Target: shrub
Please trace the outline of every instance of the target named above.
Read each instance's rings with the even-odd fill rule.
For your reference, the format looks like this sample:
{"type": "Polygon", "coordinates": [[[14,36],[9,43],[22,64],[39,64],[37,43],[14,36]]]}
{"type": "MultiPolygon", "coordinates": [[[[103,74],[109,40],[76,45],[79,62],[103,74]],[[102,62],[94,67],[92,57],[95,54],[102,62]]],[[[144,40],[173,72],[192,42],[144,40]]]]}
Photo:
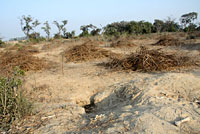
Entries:
{"type": "Polygon", "coordinates": [[[61,39],[63,37],[61,35],[57,34],[55,34],[54,37],[54,39],[61,39]]]}
{"type": "Polygon", "coordinates": [[[30,42],[34,44],[38,43],[42,41],[43,41],[47,40],[43,37],[41,37],[39,33],[33,32],[35,33],[33,33],[29,35],[29,39],[28,42],[30,42]]]}
{"type": "Polygon", "coordinates": [[[23,96],[22,91],[20,88],[22,84],[21,77],[22,76],[24,75],[24,72],[18,68],[17,67],[13,70],[15,70],[12,76],[10,77],[6,77],[0,78],[0,130],[8,131],[14,120],[15,121],[16,119],[20,119],[29,113],[31,113],[32,106],[30,102],[28,102],[26,98],[23,96]]]}
{"type": "Polygon", "coordinates": [[[2,41],[0,37],[0,47],[3,47],[5,44],[6,43],[2,41]]]}

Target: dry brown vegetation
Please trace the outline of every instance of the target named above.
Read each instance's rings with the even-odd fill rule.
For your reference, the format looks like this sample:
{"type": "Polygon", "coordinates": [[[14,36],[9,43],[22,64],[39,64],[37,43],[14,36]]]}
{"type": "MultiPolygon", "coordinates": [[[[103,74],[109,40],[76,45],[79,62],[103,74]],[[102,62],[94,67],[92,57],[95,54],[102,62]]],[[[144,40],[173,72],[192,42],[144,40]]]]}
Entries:
{"type": "Polygon", "coordinates": [[[131,42],[131,40],[122,39],[117,41],[116,41],[110,44],[112,45],[109,46],[116,48],[128,47],[132,47],[137,46],[135,44],[131,42]]]}
{"type": "MultiPolygon", "coordinates": [[[[7,52],[4,48],[0,49],[0,76],[9,75],[15,66],[19,66],[21,70],[28,71],[34,70],[32,72],[26,73],[26,77],[24,77],[23,92],[28,99],[36,104],[36,108],[33,115],[28,116],[13,123],[11,130],[14,133],[54,133],[58,132],[63,133],[89,133],[94,131],[98,132],[101,130],[103,134],[112,132],[106,130],[111,128],[108,124],[118,123],[113,129],[121,128],[125,130],[118,130],[124,132],[128,128],[123,128],[124,122],[128,122],[125,126],[133,124],[139,126],[152,130],[150,124],[155,123],[156,128],[165,125],[162,129],[166,127],[169,131],[174,125],[174,121],[180,117],[178,110],[183,113],[180,109],[183,105],[190,113],[192,103],[196,104],[194,101],[199,98],[199,74],[195,74],[196,68],[192,68],[199,64],[193,56],[199,56],[199,42],[195,42],[195,44],[187,43],[186,36],[182,37],[177,35],[163,36],[161,39],[159,34],[143,35],[136,38],[122,37],[118,39],[99,41],[95,38],[82,38],[75,40],[69,40],[63,39],[57,40],[53,40],[34,45],[29,45],[21,44],[12,50],[7,52]],[[177,47],[177,43],[181,45],[180,40],[184,40],[185,46],[177,47]],[[170,121],[165,117],[165,113],[170,113],[170,121]],[[51,65],[50,70],[46,61],[56,63],[51,65]],[[128,120],[129,114],[125,111],[130,111],[133,116],[128,120]],[[150,118],[153,119],[150,123],[145,121],[150,118]],[[161,46],[152,46],[154,42],[158,42],[154,45],[163,45],[161,46]],[[181,102],[184,98],[188,99],[188,105],[185,100],[181,102]],[[36,72],[34,71],[45,69],[47,70],[36,72]],[[158,111],[156,116],[152,111],[158,111]],[[66,63],[62,62],[65,57],[66,63]],[[98,66],[103,65],[106,69],[98,66]],[[82,62],[81,64],[76,64],[76,62],[82,62]],[[74,65],[68,62],[75,62],[74,65]],[[135,73],[126,73],[130,71],[135,73]],[[149,109],[150,105],[153,110],[149,109]],[[174,45],[174,47],[166,47],[174,45]],[[157,72],[155,73],[147,73],[149,72],[157,72]],[[162,116],[163,120],[159,120],[162,116]],[[167,125],[168,122],[173,122],[167,125]],[[172,70],[174,72],[167,72],[172,70]]],[[[191,115],[191,119],[200,116],[191,115]]]]}
{"type": "Polygon", "coordinates": [[[9,51],[4,53],[0,56],[1,59],[0,64],[1,71],[0,69],[0,74],[3,75],[9,75],[12,71],[13,73],[13,68],[17,66],[21,69],[25,71],[34,71],[41,70],[47,67],[47,65],[45,61],[36,57],[32,56],[32,54],[30,52],[21,50],[22,51],[12,52],[9,51]]]}
{"type": "Polygon", "coordinates": [[[60,42],[57,42],[53,43],[48,43],[44,45],[43,44],[42,50],[51,50],[57,48],[61,46],[61,43],[60,42]]]}
{"type": "Polygon", "coordinates": [[[141,47],[139,51],[135,53],[132,54],[126,58],[122,59],[113,59],[112,61],[105,64],[104,65],[109,68],[113,69],[122,70],[128,70],[146,72],[159,71],[166,70],[170,70],[174,69],[178,67],[183,67],[195,65],[195,62],[190,58],[186,56],[179,56],[175,54],[168,54],[164,52],[162,52],[158,50],[148,50],[147,48],[143,47],[141,47]]]}
{"type": "Polygon", "coordinates": [[[158,42],[152,45],[168,46],[179,46],[185,44],[183,42],[177,39],[172,37],[173,36],[165,35],[163,36],[161,36],[158,42]]]}
{"type": "Polygon", "coordinates": [[[35,54],[39,53],[39,49],[35,47],[30,45],[25,45],[27,46],[23,46],[18,49],[18,51],[24,53],[35,54]]]}
{"type": "Polygon", "coordinates": [[[118,54],[112,52],[101,48],[99,48],[92,43],[94,42],[88,41],[86,42],[81,45],[76,46],[72,48],[69,50],[64,51],[64,55],[66,59],[66,62],[79,62],[92,60],[97,59],[108,57],[114,57],[118,55],[118,54]]]}

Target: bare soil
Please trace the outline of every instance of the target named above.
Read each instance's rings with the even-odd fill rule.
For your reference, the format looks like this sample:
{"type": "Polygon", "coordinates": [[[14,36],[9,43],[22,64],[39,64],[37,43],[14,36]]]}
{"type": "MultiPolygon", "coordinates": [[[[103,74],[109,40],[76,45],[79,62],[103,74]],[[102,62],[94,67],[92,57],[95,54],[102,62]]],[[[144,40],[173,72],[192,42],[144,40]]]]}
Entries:
{"type": "MultiPolygon", "coordinates": [[[[37,59],[44,59],[53,64],[50,64],[51,68],[40,70],[28,70],[24,79],[24,83],[23,88],[26,95],[35,104],[34,115],[27,117],[22,120],[15,123],[11,131],[14,133],[57,134],[70,134],[74,133],[81,134],[97,133],[108,134],[123,133],[156,134],[160,133],[165,134],[196,134],[200,133],[200,79],[200,70],[198,66],[192,67],[187,70],[183,67],[178,70],[162,72],[159,71],[151,73],[147,72],[135,72],[113,71],[98,65],[109,61],[109,58],[98,58],[94,60],[81,60],[81,62],[75,62],[78,60],[73,60],[70,62],[64,62],[62,55],[63,52],[71,52],[75,50],[76,55],[80,60],[82,56],[78,56],[80,45],[85,43],[85,41],[69,41],[63,40],[59,41],[60,45],[49,49],[42,49],[46,43],[34,45],[39,49],[39,53],[32,55],[37,59]],[[70,49],[75,47],[77,49],[70,49]]],[[[149,50],[158,52],[157,49],[167,53],[184,53],[184,56],[199,58],[200,52],[194,48],[190,49],[189,44],[185,48],[174,46],[152,46],[151,43],[156,43],[159,39],[133,39],[132,42],[138,45],[134,48],[130,49],[118,48],[108,48],[107,45],[110,42],[105,42],[100,45],[95,46],[95,53],[102,49],[113,53],[117,53],[126,57],[132,53],[135,53],[140,46],[145,46],[149,50]]],[[[90,48],[84,47],[80,52],[86,54],[92,57],[94,56],[90,48]]],[[[33,60],[27,58],[23,58],[31,64],[33,60]]],[[[11,60],[7,60],[4,65],[8,66],[11,60]]],[[[0,60],[4,60],[4,56],[0,56],[0,60]]],[[[200,43],[198,39],[195,44],[200,43]]],[[[0,51],[5,51],[3,48],[0,51]]],[[[41,63],[37,61],[38,65],[41,63]]],[[[12,59],[16,57],[15,55],[12,59]]]]}

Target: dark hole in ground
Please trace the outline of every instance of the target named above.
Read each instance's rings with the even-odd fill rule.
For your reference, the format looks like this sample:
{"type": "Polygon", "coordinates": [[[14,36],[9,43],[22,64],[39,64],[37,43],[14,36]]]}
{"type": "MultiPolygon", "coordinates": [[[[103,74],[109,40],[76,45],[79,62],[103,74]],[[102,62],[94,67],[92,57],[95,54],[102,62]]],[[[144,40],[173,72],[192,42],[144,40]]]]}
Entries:
{"type": "Polygon", "coordinates": [[[95,106],[94,102],[92,102],[92,103],[84,106],[86,114],[87,113],[91,113],[95,111],[96,104],[95,106]]]}

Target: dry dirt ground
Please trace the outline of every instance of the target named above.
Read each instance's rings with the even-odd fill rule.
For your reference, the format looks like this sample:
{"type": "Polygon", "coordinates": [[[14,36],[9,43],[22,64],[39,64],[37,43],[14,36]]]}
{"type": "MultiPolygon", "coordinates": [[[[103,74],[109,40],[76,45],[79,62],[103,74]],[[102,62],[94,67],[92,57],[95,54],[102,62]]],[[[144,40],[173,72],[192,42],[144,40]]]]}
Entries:
{"type": "MultiPolygon", "coordinates": [[[[44,47],[47,43],[35,45],[41,52],[34,55],[40,58],[45,58],[51,62],[52,68],[47,70],[26,73],[24,83],[24,87],[26,94],[34,104],[34,115],[23,120],[15,126],[16,132],[21,133],[50,134],[93,134],[91,133],[114,134],[120,133],[129,134],[200,134],[200,68],[186,70],[182,69],[176,71],[166,72],[143,73],[139,72],[115,72],[98,65],[100,63],[107,61],[107,58],[98,60],[78,63],[65,63],[61,53],[66,49],[82,43],[79,41],[63,41],[61,45],[44,47]]],[[[111,48],[107,42],[99,45],[99,47],[118,53],[127,54],[136,51],[136,48],[144,44],[151,49],[158,48],[163,48],[167,51],[180,51],[189,55],[196,56],[200,56],[199,50],[200,44],[192,44],[179,47],[153,46],[149,45],[156,42],[156,39],[145,39],[141,40],[133,40],[133,43],[138,45],[132,48],[111,48]]]]}

